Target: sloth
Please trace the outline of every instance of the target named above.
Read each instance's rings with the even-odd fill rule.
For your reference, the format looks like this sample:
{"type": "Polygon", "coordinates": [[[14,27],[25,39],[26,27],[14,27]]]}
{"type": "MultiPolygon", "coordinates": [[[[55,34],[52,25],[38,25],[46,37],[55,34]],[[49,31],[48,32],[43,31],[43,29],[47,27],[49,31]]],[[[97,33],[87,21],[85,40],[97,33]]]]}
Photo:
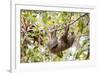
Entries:
{"type": "Polygon", "coordinates": [[[75,39],[75,35],[74,32],[68,32],[69,30],[69,26],[67,26],[66,25],[65,30],[64,34],[60,37],[59,41],[56,35],[57,30],[55,30],[49,33],[49,40],[48,44],[47,44],[50,51],[52,53],[56,54],[61,52],[69,48],[73,45],[75,39]]]}

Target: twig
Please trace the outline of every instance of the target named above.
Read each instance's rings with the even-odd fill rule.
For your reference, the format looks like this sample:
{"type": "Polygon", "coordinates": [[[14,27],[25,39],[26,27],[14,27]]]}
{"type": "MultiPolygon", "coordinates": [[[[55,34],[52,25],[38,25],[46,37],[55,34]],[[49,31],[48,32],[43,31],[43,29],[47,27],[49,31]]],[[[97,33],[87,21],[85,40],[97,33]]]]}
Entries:
{"type": "MultiPolygon", "coordinates": [[[[53,29],[48,32],[59,31],[63,29],[66,28],[66,27],[71,25],[78,21],[79,19],[89,14],[87,13],[85,13],[85,14],[81,16],[72,22],[70,21],[67,26],[62,27],[64,28],[58,29],[53,29]]],[[[63,24],[59,24],[59,26],[61,25],[63,24]]],[[[32,30],[34,29],[30,29],[28,30],[32,30]]],[[[57,24],[56,26],[58,26],[57,24]]],[[[45,32],[47,32],[46,30],[45,32]]]]}
{"type": "Polygon", "coordinates": [[[67,27],[68,26],[72,25],[73,24],[81,18],[89,14],[87,13],[85,13],[85,14],[81,16],[74,21],[70,23],[66,26],[62,27],[64,28],[58,29],[53,29],[53,31],[58,31],[63,29],[67,27]]]}

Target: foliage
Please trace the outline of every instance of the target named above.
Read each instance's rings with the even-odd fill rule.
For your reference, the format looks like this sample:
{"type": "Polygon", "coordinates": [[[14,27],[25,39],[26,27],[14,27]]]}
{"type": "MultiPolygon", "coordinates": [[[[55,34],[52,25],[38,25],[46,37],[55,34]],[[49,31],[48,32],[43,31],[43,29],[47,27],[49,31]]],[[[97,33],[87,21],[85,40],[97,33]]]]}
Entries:
{"type": "MultiPolygon", "coordinates": [[[[81,18],[76,22],[72,25],[70,27],[69,32],[73,31],[75,33],[76,39],[78,42],[80,46],[81,47],[74,47],[74,50],[72,49],[73,47],[71,47],[68,49],[58,54],[54,54],[50,53],[48,46],[47,48],[48,38],[48,32],[52,29],[49,29],[55,26],[58,29],[60,29],[64,27],[64,24],[70,24],[68,23],[72,22],[85,13],[77,12],[69,12],[53,11],[49,11],[27,10],[21,10],[20,19],[21,17],[21,38],[20,42],[21,56],[20,54],[21,59],[21,63],[25,63],[40,62],[44,62],[61,61],[78,60],[85,60],[89,59],[90,53],[89,54],[90,50],[89,33],[89,13],[88,15],[81,18]]],[[[63,28],[62,30],[58,31],[57,32],[57,36],[59,39],[64,32],[63,28]]]]}

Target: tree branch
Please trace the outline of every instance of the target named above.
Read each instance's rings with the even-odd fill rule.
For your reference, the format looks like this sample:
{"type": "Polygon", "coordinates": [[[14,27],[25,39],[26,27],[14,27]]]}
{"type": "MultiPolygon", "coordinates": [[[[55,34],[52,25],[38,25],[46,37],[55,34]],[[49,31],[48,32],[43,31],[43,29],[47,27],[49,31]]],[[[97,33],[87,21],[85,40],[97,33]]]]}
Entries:
{"type": "Polygon", "coordinates": [[[81,16],[74,21],[68,24],[69,25],[62,27],[64,28],[58,29],[53,29],[53,31],[58,31],[63,29],[66,28],[66,27],[71,25],[78,21],[79,19],[89,14],[87,13],[85,13],[85,14],[81,16]]]}
{"type": "MultiPolygon", "coordinates": [[[[88,15],[88,13],[84,13],[86,14],[82,15],[78,18],[72,22],[70,20],[67,26],[64,25],[64,27],[60,29],[54,29],[56,28],[49,29],[47,30],[51,30],[48,32],[59,31],[73,24],[79,20],[81,18],[87,15],[88,15]]],[[[62,26],[62,24],[58,24],[60,25],[55,25],[58,26],[62,26]]],[[[28,31],[30,30],[34,30],[32,29],[28,29],[28,31]]],[[[47,32],[46,30],[45,32],[47,32]]]]}

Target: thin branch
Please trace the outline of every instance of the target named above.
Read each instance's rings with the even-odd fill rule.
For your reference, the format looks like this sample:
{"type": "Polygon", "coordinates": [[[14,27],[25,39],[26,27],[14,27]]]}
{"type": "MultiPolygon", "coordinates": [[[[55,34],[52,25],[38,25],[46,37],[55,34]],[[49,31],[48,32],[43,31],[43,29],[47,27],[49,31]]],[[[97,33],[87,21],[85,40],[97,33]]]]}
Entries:
{"type": "Polygon", "coordinates": [[[85,13],[85,14],[81,16],[74,21],[68,24],[69,25],[62,27],[64,28],[58,29],[53,29],[53,31],[58,31],[63,29],[66,28],[66,27],[71,25],[78,21],[79,19],[89,14],[87,13],[85,13]]]}
{"type": "MultiPolygon", "coordinates": [[[[53,29],[48,32],[59,31],[63,29],[66,28],[66,27],[71,25],[78,21],[79,19],[89,14],[87,13],[85,13],[85,14],[81,16],[72,22],[69,22],[67,26],[64,25],[64,27],[60,29],[53,29]]],[[[58,24],[60,25],[55,25],[58,26],[62,26],[62,24],[58,24]]],[[[30,30],[34,30],[32,29],[27,29],[30,30]]],[[[45,32],[47,32],[46,30],[45,32]]]]}

